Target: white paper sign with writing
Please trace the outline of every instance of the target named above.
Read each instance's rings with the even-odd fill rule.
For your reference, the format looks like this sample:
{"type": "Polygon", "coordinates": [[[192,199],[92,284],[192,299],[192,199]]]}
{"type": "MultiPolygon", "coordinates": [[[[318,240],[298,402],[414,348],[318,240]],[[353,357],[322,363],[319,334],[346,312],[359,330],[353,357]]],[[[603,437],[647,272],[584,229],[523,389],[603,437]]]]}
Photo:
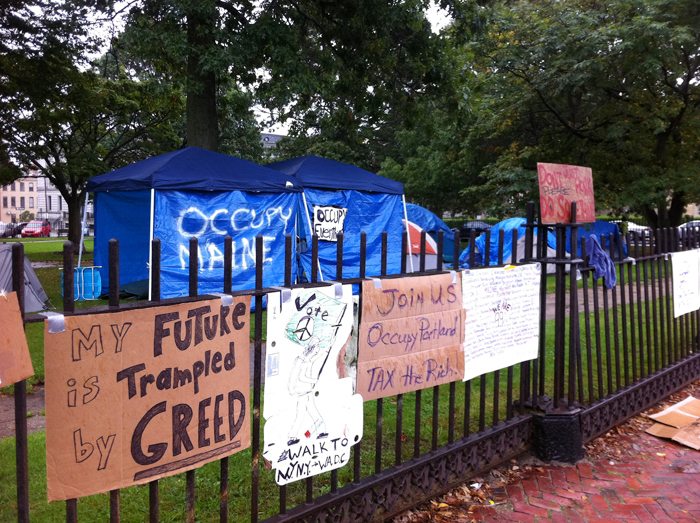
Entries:
{"type": "Polygon", "coordinates": [[[268,300],[266,369],[263,416],[265,420],[263,457],[267,466],[275,470],[275,481],[281,485],[338,468],[349,462],[352,446],[362,438],[363,420],[363,399],[353,392],[353,379],[345,376],[345,352],[351,336],[353,321],[352,287],[344,284],[341,297],[335,293],[334,287],[291,290],[291,296],[280,300],[280,294],[270,294],[268,300]]]}
{"type": "Polygon", "coordinates": [[[462,276],[463,304],[465,309],[464,374],[464,381],[500,369],[537,357],[539,338],[539,308],[540,264],[513,266],[465,271],[462,276]]]}
{"type": "Polygon", "coordinates": [[[344,232],[344,222],[347,215],[348,209],[334,206],[321,206],[313,205],[313,224],[314,232],[321,241],[326,241],[337,242],[337,235],[344,232]]]}
{"type": "Polygon", "coordinates": [[[700,307],[700,290],[699,285],[700,249],[672,253],[673,297],[674,309],[674,317],[678,318],[680,316],[696,310],[700,307]]]}

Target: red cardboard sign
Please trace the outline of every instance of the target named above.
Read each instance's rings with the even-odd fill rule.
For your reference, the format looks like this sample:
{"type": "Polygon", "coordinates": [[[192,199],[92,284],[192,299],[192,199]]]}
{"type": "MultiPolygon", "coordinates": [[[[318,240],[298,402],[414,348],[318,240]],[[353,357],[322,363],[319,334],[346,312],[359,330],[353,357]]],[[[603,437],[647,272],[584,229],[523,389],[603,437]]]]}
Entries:
{"type": "Polygon", "coordinates": [[[537,163],[538,174],[542,223],[571,223],[571,202],[577,202],[576,223],[595,222],[595,209],[593,185],[591,168],[585,167],[545,163],[537,163]]]}

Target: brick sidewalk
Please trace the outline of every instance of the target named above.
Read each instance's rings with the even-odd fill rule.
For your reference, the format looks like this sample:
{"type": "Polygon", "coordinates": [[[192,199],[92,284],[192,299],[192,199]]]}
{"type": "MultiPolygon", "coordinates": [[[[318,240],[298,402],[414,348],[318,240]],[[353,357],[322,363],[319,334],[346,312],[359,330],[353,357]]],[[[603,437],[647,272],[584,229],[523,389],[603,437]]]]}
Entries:
{"type": "Polygon", "coordinates": [[[495,522],[517,521],[530,523],[549,521],[557,523],[572,522],[604,523],[635,522],[663,523],[700,521],[700,452],[669,441],[659,439],[640,431],[632,435],[615,435],[616,439],[624,450],[618,461],[611,461],[609,457],[582,461],[575,466],[539,466],[524,474],[520,481],[491,491],[491,499],[499,505],[474,507],[468,517],[474,521],[495,522]]]}
{"type": "Polygon", "coordinates": [[[700,399],[700,381],[696,381],[650,410],[629,420],[614,430],[586,445],[587,457],[576,465],[558,464],[545,464],[528,454],[495,469],[484,477],[471,480],[447,494],[395,518],[394,523],[457,523],[498,522],[611,523],[628,522],[671,523],[700,522],[700,452],[670,441],[654,437],[643,431],[653,424],[648,416],[680,401],[691,395],[700,399]]]}

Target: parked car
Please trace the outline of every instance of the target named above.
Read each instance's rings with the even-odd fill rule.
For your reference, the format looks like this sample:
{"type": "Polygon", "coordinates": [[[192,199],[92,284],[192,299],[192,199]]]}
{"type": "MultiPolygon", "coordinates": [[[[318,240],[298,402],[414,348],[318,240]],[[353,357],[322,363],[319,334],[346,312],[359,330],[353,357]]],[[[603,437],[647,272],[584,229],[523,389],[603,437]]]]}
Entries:
{"type": "Polygon", "coordinates": [[[627,232],[634,232],[638,234],[652,230],[650,227],[636,224],[637,223],[626,221],[624,222],[620,220],[613,220],[609,223],[616,223],[622,232],[622,228],[623,222],[627,227],[627,232]]]}
{"type": "Polygon", "coordinates": [[[700,227],[700,220],[693,220],[680,225],[681,228],[696,228],[700,227]]]}
{"type": "Polygon", "coordinates": [[[21,235],[23,238],[28,237],[46,237],[50,236],[51,228],[50,223],[46,220],[43,221],[39,220],[35,220],[30,222],[26,225],[22,231],[21,235]]]}
{"type": "Polygon", "coordinates": [[[20,235],[23,229],[27,224],[25,221],[20,223],[9,223],[5,224],[4,230],[0,230],[0,237],[7,238],[12,238],[20,235]]]}
{"type": "Polygon", "coordinates": [[[482,221],[468,221],[463,223],[460,229],[460,239],[463,241],[469,240],[472,230],[476,231],[476,235],[477,237],[486,231],[491,229],[492,226],[482,221]]]}

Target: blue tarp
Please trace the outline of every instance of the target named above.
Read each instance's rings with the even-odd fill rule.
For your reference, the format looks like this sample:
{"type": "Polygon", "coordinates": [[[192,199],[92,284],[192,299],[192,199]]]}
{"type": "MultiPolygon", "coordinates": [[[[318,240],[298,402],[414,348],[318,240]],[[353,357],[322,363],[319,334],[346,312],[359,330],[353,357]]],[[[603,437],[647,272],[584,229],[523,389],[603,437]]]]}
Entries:
{"type": "MultiPolygon", "coordinates": [[[[398,274],[401,268],[401,251],[403,228],[402,220],[403,212],[402,201],[399,195],[369,193],[358,191],[327,191],[312,189],[305,189],[309,215],[313,215],[313,206],[332,206],[347,209],[344,227],[343,260],[343,278],[359,278],[361,232],[367,233],[366,259],[366,276],[381,275],[381,233],[386,230],[388,246],[387,274],[398,274]]],[[[337,242],[327,241],[319,241],[319,259],[323,280],[336,280],[337,254],[337,242]]],[[[303,269],[309,280],[311,273],[311,242],[307,241],[308,250],[300,255],[303,269]]],[[[309,237],[309,226],[304,213],[302,217],[304,228],[298,232],[305,238],[309,237]]]]}
{"type": "Polygon", "coordinates": [[[190,147],[147,159],[90,179],[87,188],[88,192],[107,191],[134,191],[148,189],[171,190],[228,191],[233,190],[274,193],[300,191],[296,179],[273,170],[245,160],[194,147],[190,147]]]}
{"type": "Polygon", "coordinates": [[[403,184],[370,172],[356,166],[319,157],[311,155],[270,164],[266,166],[280,172],[295,177],[304,188],[309,189],[353,190],[371,192],[400,195],[404,194],[403,184]]]}
{"type": "MultiPolygon", "coordinates": [[[[617,224],[597,220],[592,223],[577,227],[578,231],[578,244],[577,255],[581,257],[581,239],[584,238],[586,239],[591,236],[596,236],[600,244],[608,253],[610,249],[609,235],[612,234],[614,239],[615,258],[618,255],[619,243],[622,237],[617,224]]],[[[566,248],[567,252],[571,252],[571,238],[572,228],[566,228],[566,248]]],[[[626,257],[627,254],[627,246],[623,241],[623,252],[626,257]]]]}
{"type": "MultiPolygon", "coordinates": [[[[343,278],[359,277],[360,260],[360,236],[362,232],[367,232],[366,276],[381,275],[381,233],[386,230],[388,237],[388,255],[387,274],[399,273],[401,265],[402,224],[403,212],[402,204],[403,184],[380,176],[355,166],[315,156],[305,156],[299,158],[273,163],[269,167],[294,177],[303,188],[312,224],[308,224],[307,213],[303,211],[301,218],[303,225],[298,233],[303,237],[310,237],[310,228],[315,227],[314,206],[326,206],[348,211],[344,218],[343,278]]],[[[319,239],[319,260],[322,280],[336,279],[336,268],[337,242],[319,239]]],[[[311,239],[306,242],[308,250],[301,252],[300,259],[306,278],[311,279],[311,239]]]]}
{"type": "MultiPolygon", "coordinates": [[[[504,230],[503,260],[507,259],[511,256],[513,248],[513,230],[518,230],[517,236],[518,240],[524,236],[526,232],[524,225],[528,221],[524,218],[509,218],[498,223],[491,228],[490,233],[489,265],[497,265],[499,252],[499,231],[504,230]]],[[[475,256],[475,261],[481,264],[486,250],[486,234],[484,233],[477,238],[475,242],[479,255],[475,256]]],[[[468,267],[471,245],[461,252],[459,263],[461,267],[468,267]]],[[[547,236],[547,243],[549,247],[556,249],[556,239],[554,234],[550,231],[547,236]]]]}
{"type": "Polygon", "coordinates": [[[452,263],[454,259],[454,244],[455,234],[438,216],[426,209],[418,205],[407,203],[406,208],[408,220],[416,224],[428,232],[437,243],[439,231],[443,231],[443,262],[452,263]]]}
{"type": "Polygon", "coordinates": [[[109,293],[109,240],[113,238],[119,240],[120,256],[119,285],[148,278],[148,266],[150,247],[150,191],[111,191],[95,193],[95,220],[94,265],[101,267],[100,272],[102,284],[102,293],[109,293]]]}
{"type": "Polygon", "coordinates": [[[190,236],[198,237],[200,250],[199,293],[223,292],[223,242],[226,234],[233,236],[234,257],[233,290],[254,288],[254,237],[260,232],[264,238],[264,284],[268,286],[284,285],[284,233],[294,233],[301,190],[296,179],[250,162],[210,151],[191,147],[155,157],[91,179],[87,189],[96,193],[95,265],[101,265],[102,289],[107,292],[109,283],[108,242],[112,237],[120,240],[120,285],[149,278],[151,188],[155,190],[154,237],[161,239],[161,298],[184,296],[188,294],[188,257],[190,236]]]}
{"type": "MultiPolygon", "coordinates": [[[[194,236],[198,237],[199,257],[198,294],[223,291],[224,241],[225,235],[232,235],[234,289],[251,289],[255,288],[256,254],[255,239],[258,234],[263,235],[263,286],[276,286],[284,284],[285,234],[294,234],[297,215],[299,195],[294,193],[285,194],[249,193],[238,191],[215,193],[207,193],[196,191],[163,191],[156,194],[154,236],[161,239],[161,296],[165,298],[179,296],[188,289],[189,273],[189,239],[194,236]]],[[[291,278],[297,277],[294,270],[291,278]]]]}

